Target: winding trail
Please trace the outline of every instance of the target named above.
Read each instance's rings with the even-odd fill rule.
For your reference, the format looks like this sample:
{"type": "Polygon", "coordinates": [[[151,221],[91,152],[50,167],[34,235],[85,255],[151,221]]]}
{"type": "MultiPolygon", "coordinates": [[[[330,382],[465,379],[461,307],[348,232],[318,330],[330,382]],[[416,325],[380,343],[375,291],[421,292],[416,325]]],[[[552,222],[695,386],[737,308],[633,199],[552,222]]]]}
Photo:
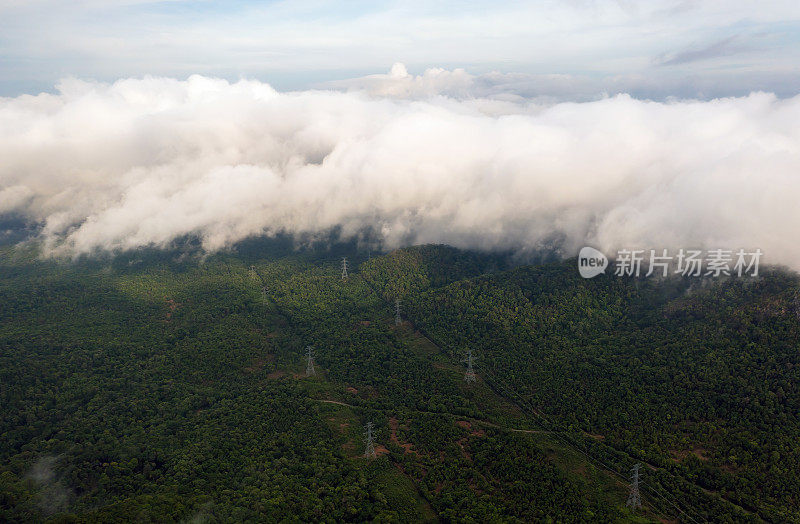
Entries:
{"type": "MultiPolygon", "coordinates": [[[[537,430],[512,428],[496,424],[485,420],[479,419],[473,417],[463,416],[447,412],[437,412],[414,410],[405,410],[411,413],[431,415],[449,415],[459,420],[463,420],[489,427],[506,431],[528,434],[549,434],[553,431],[545,430],[537,430]]],[[[372,411],[387,412],[388,410],[350,404],[335,400],[310,398],[310,400],[323,403],[339,405],[355,409],[364,409],[372,411]]]]}

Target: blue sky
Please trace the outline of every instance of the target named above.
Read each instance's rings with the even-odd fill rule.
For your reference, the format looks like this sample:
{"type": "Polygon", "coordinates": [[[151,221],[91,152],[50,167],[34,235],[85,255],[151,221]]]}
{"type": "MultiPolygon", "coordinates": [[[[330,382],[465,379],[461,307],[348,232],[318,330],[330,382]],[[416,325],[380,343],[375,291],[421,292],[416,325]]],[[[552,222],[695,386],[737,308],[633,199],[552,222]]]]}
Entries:
{"type": "Polygon", "coordinates": [[[800,1],[693,0],[572,0],[525,2],[415,2],[229,1],[61,0],[0,0],[0,97],[53,90],[60,78],[75,77],[106,81],[148,75],[184,78],[195,73],[232,79],[244,77],[266,81],[280,89],[306,89],[329,81],[385,72],[396,62],[403,62],[413,75],[432,67],[463,68],[476,76],[494,71],[527,75],[533,86],[543,75],[560,75],[576,86],[576,96],[590,96],[593,92],[624,91],[644,98],[729,96],[762,89],[787,97],[800,92],[800,1]]]}

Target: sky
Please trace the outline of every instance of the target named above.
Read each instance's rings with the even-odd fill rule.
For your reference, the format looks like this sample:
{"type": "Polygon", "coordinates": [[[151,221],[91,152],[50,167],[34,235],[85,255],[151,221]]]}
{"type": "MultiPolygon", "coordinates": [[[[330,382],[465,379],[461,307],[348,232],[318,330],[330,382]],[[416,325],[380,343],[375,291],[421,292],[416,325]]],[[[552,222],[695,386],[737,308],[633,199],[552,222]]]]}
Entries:
{"type": "Polygon", "coordinates": [[[582,99],[624,92],[639,98],[707,98],[744,95],[760,89],[784,97],[796,94],[800,72],[800,3],[794,0],[543,0],[535,2],[455,2],[247,1],[46,0],[0,0],[0,97],[51,91],[60,79],[68,77],[105,81],[149,75],[182,78],[197,74],[235,80],[243,78],[261,80],[283,91],[325,86],[330,82],[386,72],[397,61],[417,75],[430,68],[463,69],[474,75],[516,74],[514,91],[529,96],[560,94],[582,99]]]}

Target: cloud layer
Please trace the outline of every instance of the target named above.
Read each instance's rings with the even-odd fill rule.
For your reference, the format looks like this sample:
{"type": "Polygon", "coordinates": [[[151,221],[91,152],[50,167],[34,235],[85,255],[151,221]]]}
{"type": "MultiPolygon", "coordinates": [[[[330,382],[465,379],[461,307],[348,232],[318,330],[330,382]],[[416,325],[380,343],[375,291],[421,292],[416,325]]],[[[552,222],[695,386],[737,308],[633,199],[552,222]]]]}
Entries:
{"type": "Polygon", "coordinates": [[[105,84],[73,80],[61,82],[56,93],[0,99],[0,213],[19,213],[44,225],[42,234],[52,252],[73,254],[165,244],[182,235],[198,235],[208,251],[222,248],[248,236],[284,232],[296,235],[323,234],[337,227],[347,237],[371,227],[389,248],[408,243],[442,242],[461,247],[489,249],[529,249],[557,240],[570,255],[586,242],[608,251],[620,248],[762,248],[765,261],[800,268],[800,248],[796,242],[800,213],[800,97],[781,99],[767,93],[708,101],[645,102],[623,95],[584,103],[543,103],[497,95],[475,97],[464,72],[438,70],[413,78],[398,66],[376,84],[349,91],[311,91],[280,93],[260,81],[236,82],[194,76],[185,81],[160,78],[131,79],[105,84]]]}

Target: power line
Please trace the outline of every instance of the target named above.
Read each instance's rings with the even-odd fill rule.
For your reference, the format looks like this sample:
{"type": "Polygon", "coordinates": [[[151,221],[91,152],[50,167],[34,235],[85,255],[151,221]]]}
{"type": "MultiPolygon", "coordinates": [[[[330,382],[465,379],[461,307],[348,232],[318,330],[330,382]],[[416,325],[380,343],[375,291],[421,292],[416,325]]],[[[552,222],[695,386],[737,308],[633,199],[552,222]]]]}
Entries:
{"type": "MultiPolygon", "coordinates": [[[[626,477],[600,460],[592,457],[586,452],[579,448],[576,443],[566,440],[567,436],[564,434],[562,439],[560,432],[553,429],[543,416],[536,411],[527,401],[526,399],[497,379],[494,375],[488,368],[484,368],[484,373],[492,376],[492,383],[487,380],[487,384],[491,386],[493,382],[501,386],[504,390],[511,392],[512,396],[518,399],[517,404],[525,411],[527,411],[541,421],[540,425],[563,444],[585,456],[589,461],[597,463],[601,468],[606,470],[622,479],[623,481],[627,481],[626,477]]],[[[379,298],[383,298],[375,289],[371,282],[362,276],[362,278],[368,286],[379,298]]],[[[695,522],[697,521],[674,504],[670,502],[679,512],[687,517],[691,521],[695,522]]],[[[442,349],[440,345],[436,343],[426,334],[422,332],[424,336],[441,351],[446,354],[442,349]]],[[[648,504],[655,513],[666,517],[666,515],[653,506],[648,504]]],[[[468,372],[469,372],[469,363],[471,352],[471,348],[467,354],[468,372]]],[[[472,378],[474,381],[474,368],[472,371],[472,378]]],[[[467,374],[465,374],[465,380],[469,381],[467,374]]],[[[666,500],[662,495],[661,499],[666,500]]]]}
{"type": "MultiPolygon", "coordinates": [[[[528,401],[511,388],[500,381],[496,377],[488,368],[484,368],[484,373],[490,375],[494,383],[499,385],[505,390],[511,392],[513,396],[517,398],[517,404],[524,410],[532,414],[543,423],[541,424],[543,428],[549,430],[551,435],[562,443],[578,452],[587,458],[590,462],[594,462],[602,468],[618,477],[624,481],[628,481],[625,476],[599,458],[589,455],[588,449],[585,451],[565,433],[554,429],[544,417],[536,411],[528,401]]],[[[658,492],[654,486],[653,490],[656,497],[662,501],[667,503],[692,522],[697,522],[697,520],[668,498],[658,492]]],[[[663,512],[659,510],[651,503],[649,504],[645,502],[655,513],[665,516],[663,512]]],[[[694,515],[701,515],[701,513],[687,504],[687,508],[691,508],[694,515]]],[[[648,492],[647,486],[640,486],[648,492]]],[[[702,516],[698,518],[705,520],[702,516]]]]}
{"type": "MultiPolygon", "coordinates": [[[[509,387],[505,385],[494,377],[494,382],[502,387],[506,390],[510,390],[515,397],[522,402],[517,402],[520,407],[532,414],[538,419],[544,422],[542,425],[543,429],[548,430],[551,435],[568,447],[573,449],[583,455],[591,462],[597,463],[600,467],[617,476],[627,482],[628,479],[614,468],[610,467],[600,459],[593,457],[583,450],[564,433],[551,429],[549,424],[543,416],[536,411],[525,398],[518,394],[509,387]],[[528,404],[527,408],[521,404],[528,404]]],[[[697,520],[668,498],[658,492],[655,486],[653,489],[655,497],[673,507],[682,515],[692,522],[697,522],[697,520]]],[[[342,277],[344,281],[347,277],[347,265],[346,258],[342,258],[342,277]]],[[[645,501],[644,504],[650,507],[655,513],[665,517],[667,516],[652,504],[645,501]]],[[[380,296],[368,280],[363,278],[373,292],[380,296]]],[[[687,504],[687,507],[691,509],[693,513],[699,515],[699,512],[687,504]]],[[[646,486],[640,486],[643,491],[650,492],[646,486]]],[[[371,437],[371,429],[368,429],[367,435],[371,437]]],[[[434,343],[441,351],[441,347],[438,344],[434,343]]],[[[469,381],[466,374],[465,375],[465,380],[469,381]]],[[[364,441],[371,442],[371,438],[364,441]]],[[[474,381],[474,368],[472,371],[474,381]]],[[[471,352],[468,353],[468,361],[471,352]]],[[[374,454],[374,445],[372,451],[374,454]]],[[[701,520],[705,520],[701,516],[701,520]]]]}

